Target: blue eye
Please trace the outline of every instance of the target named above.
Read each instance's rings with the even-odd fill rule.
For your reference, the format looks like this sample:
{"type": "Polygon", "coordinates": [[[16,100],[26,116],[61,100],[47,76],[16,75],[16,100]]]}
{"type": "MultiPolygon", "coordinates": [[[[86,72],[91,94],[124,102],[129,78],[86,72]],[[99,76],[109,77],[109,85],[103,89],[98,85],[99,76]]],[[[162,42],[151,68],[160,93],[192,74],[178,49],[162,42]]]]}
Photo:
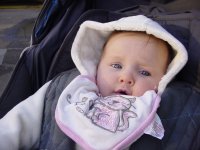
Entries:
{"type": "Polygon", "coordinates": [[[122,69],[122,66],[119,64],[112,64],[111,66],[116,69],[122,69]]]}
{"type": "Polygon", "coordinates": [[[151,74],[147,71],[143,70],[138,72],[140,73],[140,74],[144,76],[151,76],[151,74]]]}

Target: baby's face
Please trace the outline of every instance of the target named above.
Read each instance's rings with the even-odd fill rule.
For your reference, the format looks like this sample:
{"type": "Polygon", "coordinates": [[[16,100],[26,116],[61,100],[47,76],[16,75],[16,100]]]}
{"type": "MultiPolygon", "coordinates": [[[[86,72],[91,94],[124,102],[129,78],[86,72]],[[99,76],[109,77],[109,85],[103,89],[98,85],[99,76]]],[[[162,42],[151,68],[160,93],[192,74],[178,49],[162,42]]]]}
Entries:
{"type": "Polygon", "coordinates": [[[168,63],[168,49],[166,43],[152,36],[147,35],[141,32],[120,32],[122,33],[117,33],[111,36],[108,41],[104,48],[102,56],[98,66],[97,73],[97,84],[102,95],[102,96],[106,96],[118,94],[121,94],[137,96],[142,96],[146,90],[155,90],[157,87],[163,75],[165,74],[168,63]]]}

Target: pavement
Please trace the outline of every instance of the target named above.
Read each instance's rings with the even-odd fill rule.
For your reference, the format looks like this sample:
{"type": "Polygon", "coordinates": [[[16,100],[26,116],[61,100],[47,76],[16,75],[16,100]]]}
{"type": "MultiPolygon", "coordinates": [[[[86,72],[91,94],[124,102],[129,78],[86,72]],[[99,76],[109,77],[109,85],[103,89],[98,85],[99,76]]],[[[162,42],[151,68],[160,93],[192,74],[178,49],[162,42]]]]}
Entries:
{"type": "Polygon", "coordinates": [[[33,27],[36,19],[41,9],[41,6],[17,6],[17,8],[8,6],[2,8],[0,5],[0,96],[7,85],[15,66],[18,60],[23,49],[30,45],[31,36],[33,27]]]}

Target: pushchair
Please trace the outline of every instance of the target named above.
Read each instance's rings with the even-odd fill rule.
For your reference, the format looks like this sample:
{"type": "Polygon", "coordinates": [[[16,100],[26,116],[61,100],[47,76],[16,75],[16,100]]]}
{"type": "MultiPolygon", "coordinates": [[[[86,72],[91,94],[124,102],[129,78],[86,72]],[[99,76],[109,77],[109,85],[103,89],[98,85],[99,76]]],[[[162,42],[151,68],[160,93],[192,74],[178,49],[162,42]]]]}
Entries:
{"type": "Polygon", "coordinates": [[[72,43],[80,24],[86,20],[92,20],[102,22],[106,22],[118,19],[122,17],[139,14],[143,14],[157,21],[184,44],[188,51],[189,57],[188,63],[169,86],[163,96],[160,108],[158,112],[162,120],[166,130],[166,136],[161,142],[147,136],[143,137],[135,143],[133,147],[144,149],[149,146],[153,149],[200,149],[200,144],[199,140],[200,136],[200,105],[199,101],[200,97],[199,59],[200,53],[199,49],[200,45],[200,32],[199,28],[200,10],[199,2],[195,0],[185,3],[185,1],[171,0],[165,1],[159,0],[151,1],[147,0],[139,1],[116,1],[72,0],[50,0],[45,2],[40,14],[37,19],[32,34],[31,45],[23,53],[4,92],[1,97],[0,102],[0,114],[2,118],[9,110],[22,100],[33,94],[36,91],[46,82],[55,78],[61,73],[65,71],[69,71],[75,67],[71,59],[70,50],[72,43]]]}

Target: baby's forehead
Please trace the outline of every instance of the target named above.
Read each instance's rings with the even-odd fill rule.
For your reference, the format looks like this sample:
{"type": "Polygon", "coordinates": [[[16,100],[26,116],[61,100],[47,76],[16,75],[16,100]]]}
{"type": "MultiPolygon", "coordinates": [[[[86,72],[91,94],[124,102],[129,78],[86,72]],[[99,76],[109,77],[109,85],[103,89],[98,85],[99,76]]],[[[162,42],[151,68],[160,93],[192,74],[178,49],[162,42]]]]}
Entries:
{"type": "Polygon", "coordinates": [[[155,36],[148,34],[145,33],[147,32],[123,31],[114,31],[110,36],[106,45],[105,46],[105,52],[103,52],[104,56],[103,54],[104,57],[106,52],[109,55],[107,56],[117,55],[117,56],[122,54],[124,57],[123,50],[127,56],[128,55],[126,49],[129,49],[129,55],[132,53],[140,58],[144,59],[147,61],[151,60],[153,58],[152,57],[160,59],[159,57],[162,57],[162,62],[163,60],[164,62],[168,59],[169,55],[169,49],[167,43],[165,41],[155,37],[155,36]],[[120,42],[121,43],[122,41],[123,45],[122,48],[118,48],[121,47],[117,44],[120,42]],[[114,50],[119,49],[117,52],[113,54],[113,48],[117,48],[114,50]],[[130,38],[122,38],[128,36],[130,38]],[[129,40],[129,42],[126,42],[126,40],[129,40]],[[116,46],[112,47],[114,46],[112,45],[118,45],[116,46]],[[126,46],[129,45],[131,46],[126,46]],[[124,46],[125,44],[125,48],[124,46]]]}
{"type": "Polygon", "coordinates": [[[142,54],[143,51],[148,53],[150,52],[157,53],[159,54],[162,50],[162,52],[165,51],[161,49],[166,49],[168,48],[165,42],[161,42],[163,41],[151,35],[146,34],[143,32],[117,32],[113,33],[109,39],[104,48],[105,52],[113,53],[111,52],[115,51],[115,52],[117,51],[122,53],[123,51],[128,52],[126,51],[128,48],[129,52],[134,52],[139,50],[142,54]]]}
{"type": "Polygon", "coordinates": [[[108,46],[112,46],[116,44],[117,46],[118,42],[128,43],[127,44],[131,45],[131,43],[132,42],[126,42],[128,41],[126,40],[131,41],[135,44],[132,45],[133,47],[136,45],[133,45],[139,43],[145,47],[150,45],[157,49],[169,49],[169,44],[165,41],[154,36],[146,33],[147,32],[135,31],[115,31],[111,33],[111,34],[108,38],[104,45],[103,49],[104,49],[108,46]],[[129,38],[126,38],[127,37],[129,38]]]}

